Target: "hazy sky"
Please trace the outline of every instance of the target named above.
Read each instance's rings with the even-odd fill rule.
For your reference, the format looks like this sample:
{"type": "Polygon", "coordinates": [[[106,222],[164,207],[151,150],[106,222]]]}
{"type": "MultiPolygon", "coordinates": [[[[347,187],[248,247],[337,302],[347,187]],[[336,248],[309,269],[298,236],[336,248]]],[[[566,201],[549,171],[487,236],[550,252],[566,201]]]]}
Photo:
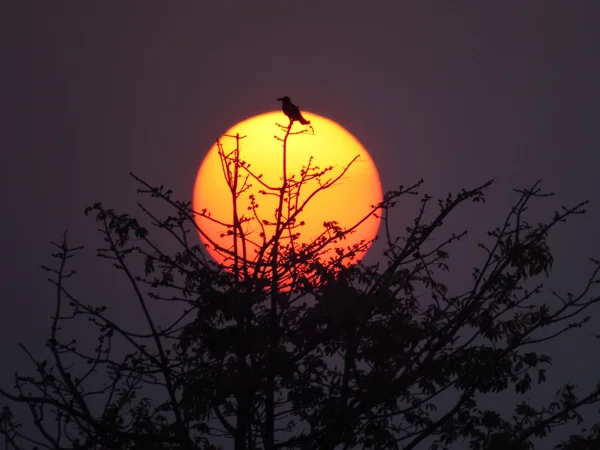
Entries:
{"type": "MultiPolygon", "coordinates": [[[[99,243],[94,222],[82,216],[84,207],[97,201],[131,212],[137,198],[129,170],[152,182],[170,187],[181,198],[189,199],[199,164],[216,137],[241,119],[280,108],[276,98],[288,95],[303,108],[335,120],[354,134],[369,151],[379,168],[384,190],[424,178],[428,192],[441,194],[495,177],[498,181],[484,219],[472,217],[472,228],[490,225],[486,220],[500,217],[513,198],[511,188],[528,186],[541,177],[546,187],[560,194],[547,207],[585,199],[593,200],[588,215],[577,219],[559,233],[553,247],[558,261],[553,288],[570,288],[582,280],[587,258],[600,255],[599,121],[600,113],[600,60],[598,56],[600,4],[596,1],[430,2],[355,1],[317,2],[91,1],[40,1],[5,4],[0,18],[3,51],[0,96],[2,123],[0,158],[3,207],[0,221],[3,256],[0,260],[0,384],[9,383],[13,370],[25,364],[16,347],[17,340],[40,347],[47,334],[53,293],[38,265],[49,262],[49,240],[57,240],[67,227],[75,243],[89,246],[80,266],[82,285],[107,304],[117,303],[111,269],[94,261],[92,249],[99,243]]],[[[561,379],[593,381],[587,374],[600,366],[599,357],[585,351],[593,330],[583,331],[555,349],[561,379]]]]}

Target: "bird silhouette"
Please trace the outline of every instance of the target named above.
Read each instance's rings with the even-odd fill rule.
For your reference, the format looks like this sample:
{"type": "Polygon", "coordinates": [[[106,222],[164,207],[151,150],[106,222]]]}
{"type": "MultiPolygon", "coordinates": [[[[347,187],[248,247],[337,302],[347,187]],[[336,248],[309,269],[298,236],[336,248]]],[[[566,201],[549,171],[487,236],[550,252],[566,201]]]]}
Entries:
{"type": "Polygon", "coordinates": [[[277,99],[277,101],[282,101],[282,110],[287,117],[292,121],[299,121],[301,124],[306,125],[310,124],[310,121],[306,120],[302,115],[298,106],[293,104],[288,96],[285,96],[277,99]]]}

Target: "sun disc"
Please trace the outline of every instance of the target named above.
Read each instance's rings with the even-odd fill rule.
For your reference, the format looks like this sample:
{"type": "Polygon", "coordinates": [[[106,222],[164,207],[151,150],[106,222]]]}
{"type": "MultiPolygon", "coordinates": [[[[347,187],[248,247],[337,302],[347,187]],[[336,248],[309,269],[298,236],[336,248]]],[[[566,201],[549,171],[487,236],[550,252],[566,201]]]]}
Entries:
{"type": "MultiPolygon", "coordinates": [[[[329,188],[315,194],[298,214],[297,223],[305,222],[299,229],[298,245],[307,244],[323,233],[325,223],[335,221],[342,228],[352,227],[365,218],[382,199],[382,191],[377,169],[369,153],[351,133],[335,122],[322,116],[304,111],[303,116],[311,122],[314,131],[289,136],[287,143],[286,174],[289,179],[299,180],[308,165],[322,170],[333,167],[321,178],[321,182],[337,177],[352,160],[357,157],[340,179],[329,188]]],[[[247,164],[248,170],[260,177],[260,181],[248,176],[246,183],[250,185],[238,198],[237,214],[245,216],[244,228],[248,233],[248,242],[262,242],[261,232],[264,228],[267,238],[272,236],[271,227],[262,228],[260,221],[274,221],[279,196],[260,194],[267,189],[260,183],[273,187],[282,185],[283,175],[283,157],[282,142],[273,136],[283,137],[285,133],[275,123],[287,125],[288,119],[279,111],[254,116],[231,127],[219,140],[225,153],[229,153],[236,148],[235,135],[244,136],[239,142],[239,159],[247,164]],[[251,194],[259,205],[257,209],[258,219],[251,207],[251,194]]],[[[220,264],[226,259],[209,244],[211,240],[219,246],[233,250],[233,239],[223,224],[232,224],[233,210],[232,194],[226,180],[217,142],[210,149],[199,168],[193,194],[193,207],[196,214],[195,221],[201,231],[200,236],[212,257],[220,264]]],[[[331,248],[341,246],[347,247],[358,243],[370,241],[375,237],[379,227],[379,218],[372,216],[357,226],[355,230],[342,241],[330,244],[331,248]]],[[[300,205],[319,185],[315,179],[303,186],[300,197],[300,205]]],[[[256,254],[256,248],[249,244],[250,250],[245,255],[251,261],[256,254]]],[[[292,134],[307,128],[295,122],[292,129],[292,134]]],[[[346,265],[357,262],[363,254],[345,260],[346,265]]],[[[247,175],[242,168],[238,189],[247,175]]],[[[238,245],[237,255],[241,257],[241,250],[238,245]]]]}

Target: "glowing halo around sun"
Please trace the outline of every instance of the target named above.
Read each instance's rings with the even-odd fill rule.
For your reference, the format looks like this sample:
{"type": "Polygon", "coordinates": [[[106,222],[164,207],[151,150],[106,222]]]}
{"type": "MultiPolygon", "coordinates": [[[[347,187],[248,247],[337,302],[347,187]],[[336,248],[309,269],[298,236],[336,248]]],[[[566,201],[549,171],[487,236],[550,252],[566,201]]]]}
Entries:
{"type": "MultiPolygon", "coordinates": [[[[335,221],[343,228],[353,226],[372,211],[372,206],[382,202],[382,189],[377,169],[368,152],[352,134],[335,122],[319,115],[303,111],[304,117],[311,122],[314,131],[290,136],[287,141],[287,175],[299,178],[302,168],[308,164],[312,155],[312,166],[318,166],[322,169],[333,165],[333,170],[324,176],[323,180],[336,177],[353,158],[359,157],[337,183],[313,197],[298,217],[298,221],[304,221],[305,225],[299,229],[300,235],[297,244],[309,243],[324,230],[324,222],[335,221]]],[[[250,170],[255,174],[262,174],[261,180],[269,186],[282,186],[283,160],[282,142],[273,136],[284,137],[286,131],[279,128],[276,124],[288,125],[289,121],[280,110],[255,116],[230,127],[219,140],[226,154],[236,148],[236,139],[226,136],[247,136],[240,140],[240,160],[250,164],[250,170]]],[[[195,221],[201,232],[200,237],[211,255],[219,263],[223,263],[225,258],[214,250],[202,232],[220,246],[233,250],[233,237],[224,235],[226,228],[201,215],[201,211],[207,211],[213,219],[223,223],[232,223],[233,211],[231,193],[224,176],[217,143],[215,143],[204,158],[197,175],[193,195],[193,208],[195,212],[195,221]]],[[[249,179],[251,187],[238,198],[238,213],[251,217],[253,212],[248,210],[250,194],[255,196],[261,219],[273,220],[278,203],[278,196],[258,194],[264,188],[258,181],[249,179]]],[[[330,247],[349,246],[357,243],[374,239],[379,228],[380,218],[372,216],[359,225],[347,238],[330,247]]],[[[247,223],[244,227],[258,241],[261,228],[257,221],[247,223]]],[[[304,198],[318,186],[314,180],[303,188],[304,198]]],[[[295,122],[292,128],[292,133],[308,128],[295,122]]],[[[346,265],[357,262],[364,253],[346,261],[346,265]]],[[[252,260],[254,254],[247,254],[247,259],[252,260]]]]}

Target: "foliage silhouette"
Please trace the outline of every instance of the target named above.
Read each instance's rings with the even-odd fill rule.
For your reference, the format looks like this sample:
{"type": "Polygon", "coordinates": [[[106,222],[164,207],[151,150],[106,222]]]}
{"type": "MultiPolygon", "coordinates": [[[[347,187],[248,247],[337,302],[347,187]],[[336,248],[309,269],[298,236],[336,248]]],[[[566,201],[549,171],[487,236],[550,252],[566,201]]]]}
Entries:
{"type": "MultiPolygon", "coordinates": [[[[467,203],[484,202],[492,181],[435,202],[429,195],[420,196],[418,213],[402,235],[394,235],[389,213],[401,199],[418,197],[421,182],[389,192],[364,220],[377,214],[382,217],[383,262],[372,264],[344,264],[365,250],[367,242],[345,248],[343,239],[357,227],[344,228],[334,221],[324,223],[323,233],[308,244],[298,244],[303,205],[336,183],[354,160],[336,176],[332,167],[321,169],[309,162],[301,174],[286,174],[286,151],[296,134],[292,122],[280,126],[283,162],[281,186],[267,186],[242,158],[238,135],[232,152],[220,146],[224,177],[230,188],[234,214],[230,222],[220,223],[232,244],[226,247],[214,240],[210,244],[226,261],[217,265],[196,241],[195,214],[214,220],[208,211],[193,211],[189,202],[176,201],[169,190],[151,185],[132,174],[140,184],[139,193],[168,205],[174,213],[161,218],[143,203],[138,204],[148,227],[132,216],[95,204],[85,210],[98,222],[104,242],[97,255],[113,264],[129,281],[146,323],[146,332],[127,329],[111,318],[106,307],[89,304],[69,289],[72,257],[82,248],[69,245],[66,234],[55,244],[57,267],[44,267],[56,289],[56,305],[45,360],[22,347],[36,368],[31,375],[16,374],[14,391],[0,390],[6,401],[27,406],[33,422],[27,429],[5,405],[0,422],[6,448],[91,449],[259,449],[412,448],[446,449],[457,443],[472,449],[530,449],[534,438],[548,436],[559,424],[581,420],[580,407],[600,401],[600,386],[577,397],[575,385],[564,385],[548,405],[535,409],[525,398],[517,400],[512,415],[479,406],[483,395],[511,391],[522,396],[544,381],[552,359],[531,346],[556,339],[590,320],[584,313],[600,300],[595,291],[600,263],[594,259],[589,279],[576,295],[551,292],[553,301],[543,302],[543,281],[554,265],[547,238],[557,225],[584,211],[585,202],[561,209],[545,222],[529,224],[527,209],[545,195],[537,183],[530,188],[516,191],[519,197],[502,224],[488,233],[488,241],[479,244],[484,256],[464,292],[453,292],[444,281],[452,248],[466,233],[443,235],[443,223],[467,203]],[[251,211],[238,211],[235,204],[251,183],[263,184],[261,195],[279,195],[279,206],[272,219],[262,215],[255,197],[251,211]],[[97,345],[92,349],[64,335],[69,323],[83,320],[95,326],[97,345]],[[157,301],[183,308],[179,318],[166,324],[150,311],[157,301]],[[321,180],[320,187],[310,194],[302,191],[308,179],[321,180]],[[169,252],[160,243],[167,236],[177,245],[169,252]],[[260,226],[259,238],[249,231],[260,226]]],[[[598,426],[556,446],[562,449],[598,448],[598,426]]]]}

